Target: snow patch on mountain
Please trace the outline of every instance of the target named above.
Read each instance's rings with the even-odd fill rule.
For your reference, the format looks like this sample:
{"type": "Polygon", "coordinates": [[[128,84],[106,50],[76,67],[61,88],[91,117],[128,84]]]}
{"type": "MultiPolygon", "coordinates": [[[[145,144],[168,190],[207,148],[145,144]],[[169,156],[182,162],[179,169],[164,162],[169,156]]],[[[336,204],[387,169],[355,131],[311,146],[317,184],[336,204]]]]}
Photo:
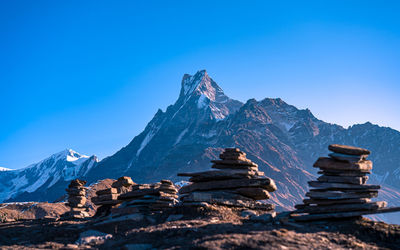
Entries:
{"type": "Polygon", "coordinates": [[[179,143],[184,135],[188,132],[188,128],[185,129],[181,132],[177,138],[176,143],[175,141],[174,146],[179,143]]]}
{"type": "Polygon", "coordinates": [[[2,191],[0,197],[0,202],[6,200],[24,192],[32,193],[41,188],[47,189],[53,186],[60,181],[69,181],[82,176],[99,161],[96,156],[91,157],[77,153],[77,152],[70,149],[66,149],[47,158],[35,164],[32,164],[27,167],[12,171],[0,171],[0,190],[2,191]]]}
{"type": "Polygon", "coordinates": [[[208,100],[207,96],[206,96],[203,94],[201,94],[197,102],[197,107],[200,109],[205,108],[207,106],[208,102],[208,100]]]}
{"type": "Polygon", "coordinates": [[[4,168],[5,167],[0,167],[0,171],[12,171],[12,169],[4,168]]]}
{"type": "Polygon", "coordinates": [[[136,154],[137,158],[139,156],[141,152],[147,145],[151,140],[156,133],[158,131],[151,130],[146,136],[142,142],[139,149],[138,150],[136,154]]]}

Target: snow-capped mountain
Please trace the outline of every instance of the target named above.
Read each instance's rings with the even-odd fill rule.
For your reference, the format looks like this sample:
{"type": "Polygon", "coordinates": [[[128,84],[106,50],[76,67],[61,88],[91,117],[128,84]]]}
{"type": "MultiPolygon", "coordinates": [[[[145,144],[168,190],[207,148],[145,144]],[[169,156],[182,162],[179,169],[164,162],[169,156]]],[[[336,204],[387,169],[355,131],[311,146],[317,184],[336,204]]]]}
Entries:
{"type": "Polygon", "coordinates": [[[0,167],[0,171],[10,171],[12,169],[4,168],[5,167],[0,167]]]}
{"type": "Polygon", "coordinates": [[[37,163],[22,169],[14,170],[0,171],[0,201],[11,200],[24,200],[47,201],[58,198],[65,188],[64,184],[73,179],[84,176],[98,161],[97,156],[90,156],[82,155],[70,149],[67,149],[51,156],[37,163]]]}
{"type": "Polygon", "coordinates": [[[176,174],[180,172],[200,171],[210,168],[210,160],[218,158],[219,152],[226,147],[238,147],[247,153],[248,157],[259,165],[260,169],[275,180],[279,190],[273,194],[273,200],[280,206],[288,208],[301,201],[308,187],[307,181],[315,178],[316,171],[312,166],[318,157],[328,154],[327,146],[332,143],[338,143],[366,147],[373,152],[369,158],[374,161],[374,176],[383,183],[399,189],[400,132],[368,123],[353,126],[347,129],[337,125],[324,122],[316,118],[308,109],[301,110],[278,99],[267,98],[260,101],[252,99],[243,104],[226,96],[221,88],[202,70],[192,76],[185,74],[182,80],[182,85],[178,100],[164,111],[159,110],[142,133],[137,136],[125,147],[113,155],[106,158],[90,170],[86,178],[91,182],[105,178],[116,178],[123,175],[129,175],[137,182],[153,182],[165,178],[180,181],[176,174]]]}
{"type": "Polygon", "coordinates": [[[246,153],[250,159],[259,165],[259,169],[275,180],[279,191],[272,193],[272,200],[278,205],[288,209],[301,202],[308,188],[307,181],[315,178],[316,169],[312,167],[317,158],[328,154],[328,145],[334,143],[358,146],[370,149],[372,153],[369,158],[374,162],[374,168],[369,183],[383,184],[380,200],[386,200],[392,205],[400,205],[400,132],[389,128],[382,127],[369,123],[359,124],[346,128],[319,120],[308,109],[302,110],[288,104],[282,100],[269,98],[259,101],[250,98],[245,104],[232,99],[225,95],[222,89],[208,75],[206,71],[202,70],[193,75],[184,75],[179,96],[176,102],[164,111],[159,110],[143,131],[127,145],[113,155],[98,162],[95,156],[89,157],[80,155],[72,151],[64,151],[25,169],[0,172],[0,200],[10,199],[18,201],[35,200],[44,200],[51,201],[65,194],[64,190],[71,179],[80,177],[92,183],[104,178],[117,178],[124,175],[130,176],[138,183],[156,182],[162,179],[169,179],[178,182],[183,180],[175,175],[179,172],[199,171],[209,169],[211,165],[210,160],[216,159],[224,147],[238,147],[246,153]]]}

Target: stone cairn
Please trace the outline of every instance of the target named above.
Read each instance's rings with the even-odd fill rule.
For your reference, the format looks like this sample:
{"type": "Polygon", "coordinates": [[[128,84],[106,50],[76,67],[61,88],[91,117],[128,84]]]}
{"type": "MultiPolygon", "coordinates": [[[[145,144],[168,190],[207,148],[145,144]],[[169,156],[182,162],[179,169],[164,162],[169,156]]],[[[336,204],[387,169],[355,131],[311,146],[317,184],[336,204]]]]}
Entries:
{"type": "Polygon", "coordinates": [[[118,196],[125,193],[129,191],[131,186],[135,185],[131,178],[126,176],[121,177],[111,185],[111,188],[100,190],[96,192],[96,196],[91,199],[94,204],[98,207],[96,212],[96,216],[104,216],[109,214],[113,208],[117,207],[123,201],[118,200],[118,196]]]}
{"type": "Polygon", "coordinates": [[[220,205],[229,207],[233,207],[249,209],[259,209],[269,211],[274,209],[274,204],[268,204],[257,201],[271,198],[269,192],[276,191],[276,186],[273,180],[264,176],[263,172],[258,171],[258,165],[246,158],[246,154],[237,148],[226,148],[224,152],[220,156],[220,160],[216,160],[210,161],[213,163],[212,168],[217,170],[212,170],[203,172],[191,173],[179,173],[178,176],[190,177],[191,184],[182,187],[179,191],[181,200],[183,206],[197,206],[220,205]]]}
{"type": "Polygon", "coordinates": [[[89,217],[88,209],[86,206],[86,190],[87,188],[83,186],[87,183],[85,182],[87,181],[76,179],[71,181],[71,182],[66,190],[68,195],[68,202],[66,205],[70,207],[71,209],[66,215],[67,217],[78,218],[82,218],[89,217]]]}
{"type": "Polygon", "coordinates": [[[364,214],[372,214],[377,212],[386,206],[386,202],[371,202],[371,198],[377,197],[380,185],[367,185],[366,182],[372,168],[372,162],[366,159],[370,152],[366,149],[342,145],[333,144],[329,146],[329,150],[333,152],[329,154],[329,157],[321,157],[314,163],[314,167],[319,168],[318,174],[323,174],[315,181],[310,181],[309,185],[312,189],[305,195],[310,198],[304,199],[304,204],[294,206],[296,209],[292,217],[298,221],[317,220],[321,219],[338,218],[358,217],[364,214]],[[306,214],[299,216],[294,214],[306,214]]]}
{"type": "Polygon", "coordinates": [[[157,212],[174,207],[178,202],[177,188],[174,185],[170,180],[161,180],[160,182],[151,184],[140,184],[132,186],[129,191],[122,194],[118,196],[118,200],[122,202],[120,206],[113,210],[113,214],[120,214],[133,213],[138,212],[147,214],[157,212]]]}

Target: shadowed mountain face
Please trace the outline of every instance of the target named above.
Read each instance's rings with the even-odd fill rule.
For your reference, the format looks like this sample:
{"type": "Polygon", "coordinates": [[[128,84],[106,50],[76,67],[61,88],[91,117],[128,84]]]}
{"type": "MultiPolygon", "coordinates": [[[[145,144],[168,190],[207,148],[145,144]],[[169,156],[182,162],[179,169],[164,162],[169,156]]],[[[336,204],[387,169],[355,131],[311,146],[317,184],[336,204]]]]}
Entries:
{"type": "Polygon", "coordinates": [[[337,125],[326,123],[314,117],[309,110],[300,110],[279,99],[266,99],[259,101],[252,99],[243,104],[226,96],[221,88],[207,75],[206,71],[200,71],[193,75],[184,75],[179,97],[175,104],[168,107],[165,112],[159,110],[142,133],[137,136],[125,147],[113,155],[97,163],[95,157],[83,158],[75,152],[68,151],[60,157],[56,155],[40,163],[36,167],[18,171],[0,171],[0,180],[4,181],[0,188],[2,200],[8,199],[17,201],[36,200],[46,200],[51,201],[65,194],[65,187],[71,178],[83,178],[92,183],[101,179],[116,178],[125,175],[131,176],[135,182],[142,183],[156,182],[162,179],[182,180],[175,175],[179,172],[191,172],[210,169],[210,160],[216,159],[224,147],[237,147],[247,153],[248,158],[259,165],[259,169],[276,181],[279,191],[272,193],[272,200],[279,206],[289,209],[295,204],[300,203],[308,187],[307,181],[315,178],[316,171],[312,166],[318,157],[328,155],[328,145],[333,143],[352,145],[370,149],[372,153],[369,158],[375,163],[370,183],[385,184],[379,199],[388,201],[390,205],[400,205],[400,132],[368,123],[353,126],[347,129],[337,125]],[[70,162],[68,156],[72,159],[83,159],[76,162],[70,162]],[[17,184],[23,179],[27,177],[27,183],[17,184]],[[55,163],[55,159],[62,160],[55,163]]]}
{"type": "Polygon", "coordinates": [[[86,178],[91,182],[105,178],[116,178],[123,175],[132,176],[135,181],[141,183],[158,181],[164,179],[181,180],[175,175],[179,172],[199,171],[209,169],[211,159],[216,159],[224,147],[238,147],[247,154],[249,159],[257,163],[260,169],[276,181],[279,190],[273,194],[273,199],[277,204],[286,208],[300,202],[308,187],[307,181],[313,179],[316,172],[312,165],[319,156],[327,155],[329,144],[335,143],[353,145],[367,148],[373,151],[369,159],[374,160],[373,181],[388,184],[400,189],[399,179],[400,175],[400,133],[392,129],[380,127],[369,123],[353,126],[347,129],[337,125],[326,123],[314,117],[309,110],[300,110],[279,99],[249,100],[245,104],[228,98],[219,86],[207,75],[206,71],[199,71],[194,76],[184,75],[182,82],[182,86],[178,100],[165,111],[158,111],[142,133],[136,137],[125,147],[112,156],[106,158],[90,170],[86,178]]]}

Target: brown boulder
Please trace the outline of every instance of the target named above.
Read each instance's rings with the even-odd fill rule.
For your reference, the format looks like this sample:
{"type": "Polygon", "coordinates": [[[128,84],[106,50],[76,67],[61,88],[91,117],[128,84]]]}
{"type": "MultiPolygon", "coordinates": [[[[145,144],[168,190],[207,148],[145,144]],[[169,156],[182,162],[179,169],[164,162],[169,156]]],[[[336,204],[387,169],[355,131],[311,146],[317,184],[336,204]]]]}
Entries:
{"type": "Polygon", "coordinates": [[[328,149],[333,152],[338,153],[349,155],[369,155],[370,153],[370,151],[366,149],[352,146],[335,144],[332,144],[328,146],[328,149]]]}

